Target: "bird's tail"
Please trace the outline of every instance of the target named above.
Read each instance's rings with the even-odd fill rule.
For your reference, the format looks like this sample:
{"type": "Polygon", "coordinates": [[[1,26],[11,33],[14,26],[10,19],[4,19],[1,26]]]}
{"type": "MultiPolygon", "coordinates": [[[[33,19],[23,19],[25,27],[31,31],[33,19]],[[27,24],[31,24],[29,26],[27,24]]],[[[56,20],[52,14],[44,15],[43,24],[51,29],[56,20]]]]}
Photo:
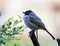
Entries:
{"type": "Polygon", "coordinates": [[[46,29],[45,29],[48,34],[53,38],[54,41],[55,39],[55,37],[46,29]]]}

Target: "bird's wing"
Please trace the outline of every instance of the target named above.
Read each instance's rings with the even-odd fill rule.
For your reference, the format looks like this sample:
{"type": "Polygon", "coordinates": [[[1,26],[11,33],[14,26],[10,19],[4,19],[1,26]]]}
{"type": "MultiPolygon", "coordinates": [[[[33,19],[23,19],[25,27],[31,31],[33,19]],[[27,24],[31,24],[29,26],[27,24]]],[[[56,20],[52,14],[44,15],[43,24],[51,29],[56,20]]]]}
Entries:
{"type": "Polygon", "coordinates": [[[38,26],[30,21],[30,17],[26,16],[24,17],[24,21],[26,25],[27,26],[31,28],[38,29],[38,26]]]}
{"type": "Polygon", "coordinates": [[[39,26],[42,27],[40,26],[45,27],[44,23],[42,21],[39,17],[35,16],[31,16],[30,18],[32,19],[30,21],[38,26],[39,26]]]}

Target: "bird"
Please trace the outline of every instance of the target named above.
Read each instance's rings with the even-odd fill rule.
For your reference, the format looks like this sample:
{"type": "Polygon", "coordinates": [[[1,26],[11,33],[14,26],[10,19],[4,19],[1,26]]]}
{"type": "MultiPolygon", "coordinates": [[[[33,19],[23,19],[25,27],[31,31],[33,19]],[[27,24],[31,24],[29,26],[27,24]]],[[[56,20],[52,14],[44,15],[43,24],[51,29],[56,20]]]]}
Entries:
{"type": "Polygon", "coordinates": [[[44,30],[55,40],[54,36],[47,30],[43,22],[40,18],[40,17],[37,16],[34,12],[35,11],[29,10],[25,10],[27,11],[23,12],[24,16],[23,18],[25,25],[31,29],[33,31],[30,31],[30,35],[32,35],[35,31],[36,30],[40,29],[44,30]]]}

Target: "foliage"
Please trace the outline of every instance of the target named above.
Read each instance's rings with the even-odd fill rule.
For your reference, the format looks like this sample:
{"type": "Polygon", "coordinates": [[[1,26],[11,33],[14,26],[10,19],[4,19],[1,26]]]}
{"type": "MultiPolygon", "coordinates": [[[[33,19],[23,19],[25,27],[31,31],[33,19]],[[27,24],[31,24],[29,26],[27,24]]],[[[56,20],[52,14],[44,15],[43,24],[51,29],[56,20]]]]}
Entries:
{"type": "Polygon", "coordinates": [[[17,16],[21,19],[20,20],[16,19],[18,20],[13,20],[13,17],[12,17],[8,19],[6,24],[4,24],[1,26],[0,27],[0,44],[5,44],[5,41],[3,40],[10,40],[12,37],[13,39],[15,34],[19,34],[22,30],[20,30],[24,27],[21,25],[22,26],[18,26],[16,27],[17,24],[23,22],[23,21],[19,15],[17,16]]]}

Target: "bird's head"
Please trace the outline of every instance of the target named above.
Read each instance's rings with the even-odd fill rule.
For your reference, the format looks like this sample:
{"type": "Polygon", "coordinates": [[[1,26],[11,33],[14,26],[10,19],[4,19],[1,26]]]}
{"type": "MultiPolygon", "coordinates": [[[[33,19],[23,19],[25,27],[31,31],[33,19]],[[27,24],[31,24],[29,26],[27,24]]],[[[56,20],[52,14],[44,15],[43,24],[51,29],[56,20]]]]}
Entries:
{"type": "Polygon", "coordinates": [[[28,10],[22,13],[26,14],[24,15],[29,15],[32,11],[33,10],[28,10]]]}

